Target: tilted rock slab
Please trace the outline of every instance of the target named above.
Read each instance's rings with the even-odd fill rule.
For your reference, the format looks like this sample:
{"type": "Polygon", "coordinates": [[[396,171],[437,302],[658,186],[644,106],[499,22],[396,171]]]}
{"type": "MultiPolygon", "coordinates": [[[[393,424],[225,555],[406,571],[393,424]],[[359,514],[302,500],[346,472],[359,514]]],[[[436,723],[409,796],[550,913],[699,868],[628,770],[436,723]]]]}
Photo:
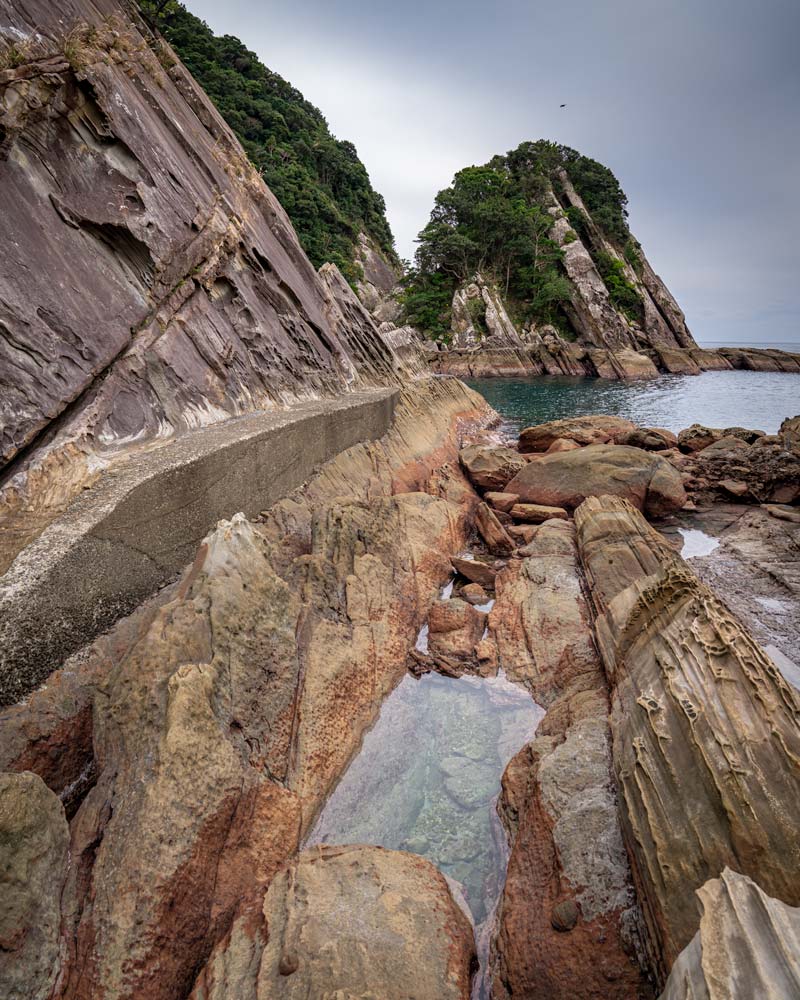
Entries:
{"type": "Polygon", "coordinates": [[[311,998],[379,998],[383,1000],[469,1000],[471,975],[476,962],[471,924],[452,897],[445,878],[431,863],[416,855],[369,846],[317,847],[305,851],[273,880],[259,913],[238,919],[199,977],[190,1000],[307,1000],[311,998]]]}
{"type": "Polygon", "coordinates": [[[697,893],[703,911],[698,932],[676,961],[660,1000],[782,1000],[800,996],[800,911],[768,896],[749,878],[726,868],[718,879],[710,880],[697,893]]]}
{"type": "Polygon", "coordinates": [[[766,893],[793,906],[800,903],[800,838],[796,810],[800,797],[800,697],[738,621],[631,505],[614,496],[588,499],[576,512],[579,546],[596,615],[597,636],[610,686],[614,768],[619,790],[624,833],[641,902],[655,949],[653,960],[658,974],[663,978],[699,927],[701,907],[694,892],[729,866],[753,878],[766,893]]]}

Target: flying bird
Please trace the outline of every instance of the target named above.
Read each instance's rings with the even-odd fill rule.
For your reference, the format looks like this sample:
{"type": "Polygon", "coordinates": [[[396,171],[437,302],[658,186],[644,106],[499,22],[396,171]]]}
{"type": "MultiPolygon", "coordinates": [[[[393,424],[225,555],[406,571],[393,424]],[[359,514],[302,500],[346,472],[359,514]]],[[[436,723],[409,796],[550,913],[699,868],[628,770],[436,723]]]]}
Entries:
{"type": "Polygon", "coordinates": [[[562,104],[564,103],[560,104],[560,108],[565,108],[566,106],[566,104],[562,104]]]}

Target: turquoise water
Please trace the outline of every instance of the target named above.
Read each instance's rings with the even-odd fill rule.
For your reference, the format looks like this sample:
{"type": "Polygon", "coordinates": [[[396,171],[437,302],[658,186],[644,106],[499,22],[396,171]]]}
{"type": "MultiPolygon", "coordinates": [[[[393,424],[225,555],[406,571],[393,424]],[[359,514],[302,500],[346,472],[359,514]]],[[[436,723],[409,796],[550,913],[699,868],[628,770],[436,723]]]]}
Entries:
{"type": "Polygon", "coordinates": [[[656,379],[630,382],[568,377],[544,377],[525,379],[486,379],[465,381],[484,396],[509,424],[511,430],[563,417],[594,414],[609,414],[628,418],[638,425],[663,427],[676,432],[696,422],[715,427],[740,426],[776,433],[783,418],[800,413],[800,374],[736,371],[704,372],[697,376],[665,375],[656,379]]]}
{"type": "Polygon", "coordinates": [[[308,845],[362,843],[404,850],[424,856],[458,884],[478,926],[491,912],[501,892],[507,858],[505,835],[496,813],[495,804],[504,767],[519,749],[532,738],[543,713],[526,691],[503,678],[464,677],[452,679],[431,673],[417,680],[407,675],[384,703],[377,723],[364,739],[363,747],[332,794],[308,840],[308,845]]]}

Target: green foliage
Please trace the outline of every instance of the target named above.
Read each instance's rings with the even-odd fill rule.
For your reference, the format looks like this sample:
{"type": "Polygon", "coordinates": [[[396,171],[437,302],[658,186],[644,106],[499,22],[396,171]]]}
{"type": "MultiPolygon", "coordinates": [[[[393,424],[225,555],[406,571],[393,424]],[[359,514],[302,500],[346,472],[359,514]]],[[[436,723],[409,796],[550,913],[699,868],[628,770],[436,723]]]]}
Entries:
{"type": "Polygon", "coordinates": [[[334,139],[322,114],[285,80],[265,67],[235,36],[216,37],[206,25],[175,0],[139,0],[142,11],[163,33],[239,138],[248,155],[287,212],[306,252],[316,268],[328,260],[336,264],[351,283],[357,278],[354,251],[359,230],[363,229],[392,261],[396,260],[383,198],[375,191],[352,143],[334,139]]]}
{"type": "MultiPolygon", "coordinates": [[[[451,186],[438,193],[430,220],[419,236],[415,270],[408,276],[404,298],[405,321],[414,323],[422,302],[429,307],[435,290],[435,306],[425,312],[427,334],[444,337],[445,298],[479,271],[497,284],[517,321],[550,322],[569,330],[563,307],[571,298],[572,286],[562,267],[563,251],[551,237],[553,194],[563,197],[567,176],[586,205],[596,225],[610,241],[624,246],[631,240],[626,221],[626,198],[611,170],[567,147],[543,140],[524,143],[504,156],[496,156],[485,165],[469,167],[457,173],[451,186]]],[[[635,290],[612,265],[605,268],[612,297],[628,315],[638,315],[642,305],[635,290]]],[[[592,250],[589,219],[582,210],[570,205],[565,212],[571,228],[563,242],[567,244],[581,237],[592,250]]]]}
{"type": "Polygon", "coordinates": [[[410,269],[402,283],[402,290],[399,297],[405,320],[431,338],[437,340],[449,342],[453,283],[445,274],[439,272],[423,273],[415,269],[410,269]]]}
{"type": "Polygon", "coordinates": [[[624,266],[623,262],[603,250],[594,254],[594,259],[599,272],[609,292],[609,296],[613,305],[623,311],[632,321],[641,322],[643,318],[643,304],[637,289],[626,279],[624,266]]]}
{"type": "Polygon", "coordinates": [[[632,267],[636,274],[641,277],[642,269],[643,265],[641,253],[641,244],[631,236],[626,242],[623,249],[623,255],[628,264],[632,267]]]}
{"type": "Polygon", "coordinates": [[[570,229],[564,235],[562,242],[562,244],[567,245],[571,243],[576,241],[578,238],[577,234],[574,230],[570,229]]]}

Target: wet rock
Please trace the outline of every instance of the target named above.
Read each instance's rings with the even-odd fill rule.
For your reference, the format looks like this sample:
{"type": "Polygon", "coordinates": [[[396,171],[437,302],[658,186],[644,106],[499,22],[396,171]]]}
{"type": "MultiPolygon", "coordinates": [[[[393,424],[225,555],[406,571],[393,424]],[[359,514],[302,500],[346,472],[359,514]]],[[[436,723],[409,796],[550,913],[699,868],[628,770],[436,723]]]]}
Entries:
{"type": "Polygon", "coordinates": [[[490,552],[496,555],[505,556],[510,555],[514,549],[514,543],[495,514],[485,503],[480,503],[476,510],[475,519],[477,529],[490,552]]]}
{"type": "Polygon", "coordinates": [[[635,425],[630,421],[614,416],[597,415],[556,420],[523,429],[519,437],[519,447],[521,452],[546,452],[556,441],[565,439],[582,446],[606,443],[635,430],[635,425]]]}
{"type": "MultiPolygon", "coordinates": [[[[454,570],[468,580],[484,587],[493,588],[497,570],[486,563],[479,560],[471,560],[455,557],[450,560],[454,570]]],[[[515,530],[511,527],[510,531],[515,530]]]]}
{"type": "Polygon", "coordinates": [[[471,924],[453,899],[444,876],[420,856],[373,847],[320,847],[309,849],[274,879],[256,915],[237,917],[228,936],[212,954],[191,992],[192,1000],[225,1000],[233,996],[264,1000],[280,995],[287,1000],[304,1000],[309,997],[378,997],[395,1000],[411,996],[469,1000],[474,948],[471,924]]]}
{"type": "Polygon", "coordinates": [[[768,896],[749,878],[726,867],[719,877],[708,881],[697,893],[702,909],[699,930],[675,962],[660,1000],[694,1000],[701,997],[708,1000],[782,1000],[800,995],[800,910],[768,896]]]}
{"type": "Polygon", "coordinates": [[[512,507],[519,501],[519,496],[515,494],[500,492],[493,492],[491,491],[484,494],[484,499],[495,511],[510,512],[512,507]]]}
{"type": "Polygon", "coordinates": [[[614,768],[620,793],[623,828],[651,940],[656,944],[654,962],[662,979],[699,928],[701,910],[694,893],[711,876],[734,864],[767,892],[791,904],[800,903],[800,850],[792,804],[800,799],[800,774],[795,763],[800,757],[800,696],[723,604],[698,578],[631,505],[616,497],[590,498],[575,512],[580,550],[591,592],[599,644],[610,685],[614,768]]]}
{"type": "Polygon", "coordinates": [[[544,457],[539,461],[527,466],[509,483],[509,492],[519,493],[523,503],[532,503],[575,509],[586,497],[609,494],[623,497],[651,516],[661,516],[680,509],[687,499],[679,473],[664,459],[649,452],[621,445],[589,445],[577,451],[544,457]]]}
{"type": "Polygon", "coordinates": [[[62,804],[37,775],[24,773],[0,773],[0,965],[0,994],[6,1000],[47,1000],[55,984],[59,968],[60,948],[60,902],[68,861],[69,831],[62,804]]]}
{"type": "Polygon", "coordinates": [[[530,503],[517,503],[512,508],[510,514],[515,520],[533,524],[538,524],[551,519],[569,520],[569,514],[562,508],[530,503]]]}
{"type": "Polygon", "coordinates": [[[459,453],[459,460],[473,484],[481,490],[502,491],[506,485],[525,465],[525,461],[519,453],[511,448],[496,446],[473,445],[462,449],[459,453]]]}

